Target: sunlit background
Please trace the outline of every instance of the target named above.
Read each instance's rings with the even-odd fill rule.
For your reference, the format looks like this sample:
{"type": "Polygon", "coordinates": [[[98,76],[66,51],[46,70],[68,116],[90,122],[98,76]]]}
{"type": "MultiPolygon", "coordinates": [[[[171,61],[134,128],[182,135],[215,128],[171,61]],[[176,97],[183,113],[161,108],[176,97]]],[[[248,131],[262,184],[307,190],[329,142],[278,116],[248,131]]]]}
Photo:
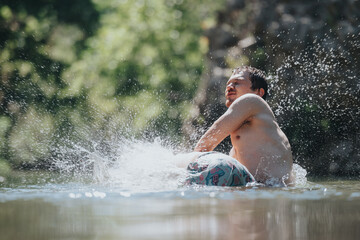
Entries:
{"type": "MultiPolygon", "coordinates": [[[[281,126],[290,139],[296,161],[302,164],[310,173],[344,175],[356,175],[360,172],[359,159],[359,68],[359,48],[358,1],[347,1],[345,5],[339,1],[307,1],[303,3],[280,1],[188,1],[184,0],[142,1],[112,0],[100,1],[2,1],[0,11],[1,22],[0,59],[1,80],[0,85],[0,169],[2,176],[10,168],[49,168],[59,146],[93,140],[103,147],[114,137],[114,133],[152,141],[157,136],[183,146],[184,149],[191,149],[199,135],[225,110],[223,95],[224,83],[231,69],[244,64],[258,67],[268,73],[271,88],[269,101],[281,126]]],[[[227,152],[229,145],[225,143],[218,150],[227,152]]]]}
{"type": "MultiPolygon", "coordinates": [[[[132,239],[137,238],[162,239],[233,239],[241,233],[249,239],[316,239],[356,239],[360,234],[353,226],[358,226],[359,210],[360,140],[360,2],[356,0],[309,0],[297,1],[275,0],[197,0],[61,0],[2,0],[0,4],[0,231],[6,239],[41,239],[64,238],[71,232],[80,239],[132,239]],[[173,160],[181,153],[190,152],[201,135],[225,110],[224,87],[232,69],[242,65],[250,65],[266,71],[270,87],[268,102],[292,147],[298,178],[296,189],[274,190],[249,188],[237,190],[201,189],[183,189],[178,186],[185,172],[174,167],[173,160]],[[307,182],[306,174],[310,180],[335,178],[319,183],[307,182]],[[247,222],[240,217],[244,215],[253,220],[247,222]],[[136,233],[136,228],[144,228],[144,233],[136,233]],[[223,228],[228,232],[225,238],[221,235],[223,228]],[[27,225],[34,220],[39,226],[27,225]],[[143,211],[137,208],[138,204],[144,205],[143,211]],[[287,230],[278,229],[283,223],[287,230]],[[24,230],[18,231],[17,224],[24,230]],[[256,204],[249,204],[254,198],[256,204]]],[[[228,138],[216,150],[226,153],[230,150],[228,138]]]]}

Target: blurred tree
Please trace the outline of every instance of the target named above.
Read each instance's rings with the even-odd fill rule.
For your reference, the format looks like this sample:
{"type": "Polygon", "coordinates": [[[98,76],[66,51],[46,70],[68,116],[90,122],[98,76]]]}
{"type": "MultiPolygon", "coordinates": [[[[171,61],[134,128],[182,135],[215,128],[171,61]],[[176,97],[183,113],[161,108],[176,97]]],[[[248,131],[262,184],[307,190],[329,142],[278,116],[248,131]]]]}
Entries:
{"type": "Polygon", "coordinates": [[[180,136],[182,121],[190,106],[204,65],[203,58],[207,51],[207,41],[201,35],[214,21],[211,14],[220,7],[223,2],[176,0],[138,0],[134,1],[100,0],[65,1],[45,0],[23,1],[5,0],[0,3],[0,137],[1,141],[0,158],[9,162],[15,166],[32,166],[39,163],[45,163],[52,153],[50,147],[53,143],[70,144],[67,139],[75,138],[79,140],[89,141],[89,132],[112,132],[105,130],[111,125],[112,130],[123,129],[141,135],[145,132],[157,132],[164,135],[180,136]]]}
{"type": "Polygon", "coordinates": [[[88,101],[96,109],[103,114],[93,116],[102,122],[105,117],[109,118],[103,124],[110,123],[128,128],[139,134],[145,131],[175,137],[181,135],[181,129],[182,121],[197,88],[197,84],[204,68],[204,56],[207,51],[207,41],[201,38],[203,32],[213,20],[212,13],[221,6],[221,2],[201,1],[165,0],[159,1],[94,1],[101,15],[101,26],[94,37],[90,38],[87,42],[88,49],[84,51],[80,60],[76,62],[63,74],[63,78],[68,82],[68,87],[62,91],[63,96],[77,96],[85,89],[88,93],[88,101]]]}
{"type": "Polygon", "coordinates": [[[73,1],[38,0],[28,1],[5,0],[0,3],[0,117],[0,138],[2,142],[0,149],[0,159],[5,159],[13,163],[20,163],[24,161],[32,162],[49,157],[49,145],[51,137],[55,130],[56,121],[60,122],[67,118],[61,114],[63,108],[73,108],[82,100],[77,97],[59,98],[58,92],[67,85],[61,78],[61,72],[76,60],[84,46],[84,41],[96,30],[98,19],[98,13],[91,2],[87,0],[73,2],[73,1]]]}

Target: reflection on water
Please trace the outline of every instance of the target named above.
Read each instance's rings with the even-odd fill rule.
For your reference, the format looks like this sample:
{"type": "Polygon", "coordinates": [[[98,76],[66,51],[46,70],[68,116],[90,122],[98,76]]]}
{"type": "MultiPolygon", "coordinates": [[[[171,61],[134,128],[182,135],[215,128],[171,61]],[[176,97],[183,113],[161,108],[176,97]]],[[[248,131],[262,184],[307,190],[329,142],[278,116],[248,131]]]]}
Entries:
{"type": "Polygon", "coordinates": [[[123,189],[90,184],[68,183],[63,184],[53,183],[12,187],[4,186],[0,188],[0,225],[1,239],[360,239],[360,181],[327,181],[327,182],[307,183],[306,186],[290,188],[260,188],[256,187],[238,188],[197,187],[180,188],[169,191],[133,192],[123,189]]]}

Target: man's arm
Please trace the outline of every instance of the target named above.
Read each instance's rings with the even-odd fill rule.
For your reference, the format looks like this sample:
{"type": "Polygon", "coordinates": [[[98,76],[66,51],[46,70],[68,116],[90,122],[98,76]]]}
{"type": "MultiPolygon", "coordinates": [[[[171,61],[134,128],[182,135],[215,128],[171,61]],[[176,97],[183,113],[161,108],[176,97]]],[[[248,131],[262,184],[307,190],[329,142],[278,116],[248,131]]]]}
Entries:
{"type": "Polygon", "coordinates": [[[254,94],[245,94],[237,99],[233,102],[225,113],[217,120],[214,123],[208,130],[201,138],[198,142],[194,150],[194,151],[203,152],[212,151],[222,140],[233,132],[240,128],[241,125],[249,118],[257,114],[263,108],[264,104],[264,100],[258,96],[254,94]]]}

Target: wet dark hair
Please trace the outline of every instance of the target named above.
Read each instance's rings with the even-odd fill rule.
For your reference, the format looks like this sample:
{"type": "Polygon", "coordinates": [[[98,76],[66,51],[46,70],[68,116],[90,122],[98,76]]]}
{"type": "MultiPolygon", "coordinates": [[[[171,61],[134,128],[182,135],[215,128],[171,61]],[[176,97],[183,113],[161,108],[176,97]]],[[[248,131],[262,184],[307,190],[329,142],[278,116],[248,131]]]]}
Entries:
{"type": "Polygon", "coordinates": [[[252,90],[256,90],[262,88],[264,89],[264,95],[261,97],[265,100],[267,96],[268,88],[268,86],[265,74],[264,72],[256,68],[249,66],[240,66],[242,67],[238,67],[233,70],[233,73],[241,71],[244,71],[249,72],[249,77],[252,84],[251,88],[252,90]]]}

